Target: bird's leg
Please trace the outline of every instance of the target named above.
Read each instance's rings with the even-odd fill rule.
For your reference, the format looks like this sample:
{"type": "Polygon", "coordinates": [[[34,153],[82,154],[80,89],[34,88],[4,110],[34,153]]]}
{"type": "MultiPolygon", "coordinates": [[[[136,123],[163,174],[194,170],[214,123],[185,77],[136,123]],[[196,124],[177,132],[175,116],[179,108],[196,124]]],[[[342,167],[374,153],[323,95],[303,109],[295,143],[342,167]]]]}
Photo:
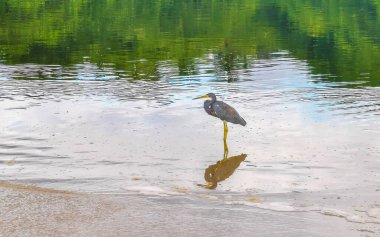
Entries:
{"type": "Polygon", "coordinates": [[[228,152],[227,139],[228,129],[227,122],[225,121],[223,121],[224,125],[224,137],[223,142],[224,140],[224,159],[227,159],[228,157],[228,152]]]}

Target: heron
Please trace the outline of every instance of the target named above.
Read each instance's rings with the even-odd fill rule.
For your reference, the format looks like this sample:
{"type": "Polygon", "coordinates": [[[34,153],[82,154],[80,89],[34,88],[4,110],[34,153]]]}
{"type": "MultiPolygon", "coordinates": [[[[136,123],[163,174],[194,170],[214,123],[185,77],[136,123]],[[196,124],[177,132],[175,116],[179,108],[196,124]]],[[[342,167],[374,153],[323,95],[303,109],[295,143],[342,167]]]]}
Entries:
{"type": "Polygon", "coordinates": [[[223,137],[224,145],[224,159],[227,159],[228,153],[227,139],[228,129],[227,122],[229,122],[235,124],[239,124],[243,126],[247,124],[246,122],[233,107],[221,101],[218,101],[215,94],[213,93],[208,93],[208,94],[194,98],[193,100],[198,99],[212,99],[210,100],[205,100],[204,104],[204,108],[207,114],[218,118],[222,120],[224,125],[224,139],[223,137]]]}

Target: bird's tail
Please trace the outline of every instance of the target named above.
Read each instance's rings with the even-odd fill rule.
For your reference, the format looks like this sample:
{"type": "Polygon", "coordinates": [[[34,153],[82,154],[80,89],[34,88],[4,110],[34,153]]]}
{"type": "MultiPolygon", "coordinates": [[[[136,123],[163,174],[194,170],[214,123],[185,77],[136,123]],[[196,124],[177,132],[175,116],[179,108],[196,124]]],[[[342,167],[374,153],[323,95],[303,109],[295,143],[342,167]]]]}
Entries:
{"type": "Polygon", "coordinates": [[[240,123],[242,126],[246,126],[247,122],[241,117],[240,118],[240,123]]]}

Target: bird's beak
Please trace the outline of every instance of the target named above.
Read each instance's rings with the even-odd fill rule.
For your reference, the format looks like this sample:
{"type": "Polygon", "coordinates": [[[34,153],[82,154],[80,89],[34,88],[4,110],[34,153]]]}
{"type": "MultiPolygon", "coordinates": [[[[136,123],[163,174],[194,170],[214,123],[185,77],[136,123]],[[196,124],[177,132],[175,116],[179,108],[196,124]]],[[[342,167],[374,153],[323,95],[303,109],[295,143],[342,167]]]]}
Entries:
{"type": "Polygon", "coordinates": [[[207,95],[197,97],[192,100],[201,99],[208,98],[210,97],[206,94],[207,95]]]}

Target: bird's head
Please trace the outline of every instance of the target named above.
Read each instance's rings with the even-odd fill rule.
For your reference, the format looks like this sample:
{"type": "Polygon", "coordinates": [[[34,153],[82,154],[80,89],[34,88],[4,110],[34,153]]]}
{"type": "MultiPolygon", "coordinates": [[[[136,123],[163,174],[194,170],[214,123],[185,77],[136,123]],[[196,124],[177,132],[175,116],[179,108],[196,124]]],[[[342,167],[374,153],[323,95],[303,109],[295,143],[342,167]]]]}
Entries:
{"type": "Polygon", "coordinates": [[[213,101],[216,100],[216,97],[214,93],[208,93],[208,94],[194,98],[193,100],[198,99],[208,99],[209,98],[213,100],[213,101]]]}

